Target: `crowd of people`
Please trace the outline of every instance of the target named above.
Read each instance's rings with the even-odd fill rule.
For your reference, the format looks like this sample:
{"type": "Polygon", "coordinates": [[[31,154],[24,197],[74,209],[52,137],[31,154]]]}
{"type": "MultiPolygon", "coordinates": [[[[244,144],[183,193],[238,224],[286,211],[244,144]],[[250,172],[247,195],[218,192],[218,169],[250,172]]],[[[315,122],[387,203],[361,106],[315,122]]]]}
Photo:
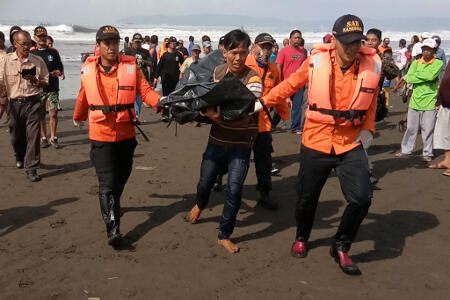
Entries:
{"type": "MultiPolygon", "coordinates": [[[[191,67],[219,57],[219,63],[210,74],[210,81],[219,83],[230,76],[238,79],[256,99],[252,111],[242,115],[236,120],[223,119],[220,106],[197,112],[196,124],[212,123],[206,150],[201,163],[196,202],[188,216],[189,223],[196,223],[207,206],[212,189],[221,190],[223,175],[228,174],[226,199],[220,222],[218,241],[230,254],[240,250],[231,240],[253,149],[260,205],[268,209],[277,209],[279,203],[270,194],[272,187],[271,176],[274,171],[271,155],[273,151],[271,131],[283,120],[291,120],[291,133],[302,136],[298,194],[295,215],[298,229],[290,252],[295,258],[307,257],[309,238],[320,193],[331,171],[336,170],[347,204],[329,253],[346,274],[360,274],[359,268],[349,257],[348,252],[371,203],[372,189],[377,180],[372,174],[368,153],[375,131],[375,123],[385,118],[391,105],[390,93],[400,90],[409,110],[398,126],[405,129],[398,157],[410,156],[413,152],[417,135],[421,133],[424,144],[423,161],[433,161],[435,149],[444,149],[444,161],[428,164],[430,168],[445,169],[443,175],[450,176],[450,70],[446,65],[445,53],[440,47],[441,39],[426,32],[412,38],[409,47],[402,38],[395,55],[388,38],[376,27],[365,31],[362,20],[355,15],[344,15],[336,20],[331,32],[323,37],[323,43],[315,45],[308,52],[300,30],[293,30],[280,48],[270,33],[261,33],[252,41],[243,30],[232,30],[219,39],[218,49],[213,50],[211,40],[206,34],[197,45],[192,35],[186,48],[183,41],[171,36],[159,43],[159,37],[135,33],[131,39],[125,37],[122,50],[120,32],[112,25],[103,26],[96,32],[96,54],[88,57],[81,68],[81,84],[73,116],[74,126],[82,126],[84,121],[89,120],[90,157],[98,176],[100,209],[106,226],[108,243],[115,247],[121,243],[120,222],[120,199],[132,169],[134,151],[136,147],[135,126],[144,134],[138,126],[142,102],[161,113],[161,121],[168,122],[171,117],[170,107],[159,105],[160,99],[173,93],[191,67]],[[155,92],[159,80],[162,87],[162,96],[155,92]],[[396,86],[390,89],[391,81],[396,86]]],[[[51,146],[59,148],[57,133],[59,102],[59,79],[65,78],[62,60],[44,26],[34,28],[34,42],[29,33],[14,25],[10,31],[11,46],[6,50],[4,34],[0,32],[0,119],[7,110],[7,119],[17,168],[25,168],[28,179],[33,182],[39,181],[40,149],[51,146]],[[50,137],[47,136],[45,116],[47,110],[50,122],[50,137]]]]}

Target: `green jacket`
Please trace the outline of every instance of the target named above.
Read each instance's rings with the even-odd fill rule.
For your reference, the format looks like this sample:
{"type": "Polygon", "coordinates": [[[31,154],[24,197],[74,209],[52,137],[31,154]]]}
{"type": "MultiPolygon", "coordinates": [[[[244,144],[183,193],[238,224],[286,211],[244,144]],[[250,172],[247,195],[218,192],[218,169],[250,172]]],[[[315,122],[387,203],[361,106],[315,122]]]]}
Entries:
{"type": "Polygon", "coordinates": [[[435,59],[430,63],[426,63],[421,59],[412,62],[408,72],[406,81],[411,84],[413,84],[413,92],[410,100],[409,107],[410,108],[423,111],[434,110],[436,104],[438,89],[438,77],[441,71],[443,64],[442,60],[435,59]]]}

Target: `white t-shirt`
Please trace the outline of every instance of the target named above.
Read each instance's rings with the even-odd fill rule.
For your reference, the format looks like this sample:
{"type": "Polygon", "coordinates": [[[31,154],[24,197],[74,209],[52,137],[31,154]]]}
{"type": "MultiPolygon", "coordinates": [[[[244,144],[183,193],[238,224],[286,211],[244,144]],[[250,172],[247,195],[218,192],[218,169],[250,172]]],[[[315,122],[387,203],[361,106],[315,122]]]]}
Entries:
{"type": "Polygon", "coordinates": [[[413,47],[411,55],[414,59],[417,55],[423,54],[422,53],[422,43],[418,42],[419,43],[416,43],[413,47]]]}
{"type": "Polygon", "coordinates": [[[142,48],[147,49],[145,50],[149,50],[150,49],[150,45],[148,44],[142,44],[142,48]]]}
{"type": "Polygon", "coordinates": [[[407,48],[401,48],[403,49],[399,49],[397,53],[396,64],[399,69],[402,70],[405,66],[407,62],[406,51],[407,53],[407,48]]]}

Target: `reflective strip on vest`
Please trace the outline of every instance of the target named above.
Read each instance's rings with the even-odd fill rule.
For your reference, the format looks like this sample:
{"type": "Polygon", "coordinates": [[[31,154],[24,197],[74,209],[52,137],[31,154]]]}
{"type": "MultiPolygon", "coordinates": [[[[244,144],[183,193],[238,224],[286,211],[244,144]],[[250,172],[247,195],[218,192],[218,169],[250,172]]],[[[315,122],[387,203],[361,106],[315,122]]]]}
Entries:
{"type": "Polygon", "coordinates": [[[133,65],[127,64],[127,73],[129,74],[133,74],[134,73],[133,70],[133,65]]]}

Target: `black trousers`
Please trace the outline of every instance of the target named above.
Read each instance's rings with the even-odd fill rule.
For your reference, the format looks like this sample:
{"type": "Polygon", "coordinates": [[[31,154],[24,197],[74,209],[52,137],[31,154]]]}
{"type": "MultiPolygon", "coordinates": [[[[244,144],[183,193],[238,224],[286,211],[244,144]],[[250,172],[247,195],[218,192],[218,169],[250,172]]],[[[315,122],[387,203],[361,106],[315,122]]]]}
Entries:
{"type": "Polygon", "coordinates": [[[268,193],[272,188],[271,176],[272,162],[272,158],[271,153],[273,152],[272,141],[272,137],[270,132],[260,132],[256,137],[253,146],[254,160],[256,172],[257,180],[257,190],[268,193]]]}
{"type": "Polygon", "coordinates": [[[357,233],[361,223],[367,214],[371,202],[372,188],[369,177],[369,172],[368,159],[364,149],[360,146],[348,152],[338,155],[333,153],[327,154],[310,149],[302,145],[301,150],[300,168],[298,176],[299,177],[298,200],[296,206],[296,212],[297,230],[296,239],[305,241],[308,240],[312,229],[316,209],[321,191],[333,167],[339,179],[342,191],[347,201],[347,205],[343,214],[341,220],[338,230],[334,238],[337,248],[343,251],[348,251],[357,233]]]}
{"type": "Polygon", "coordinates": [[[36,170],[40,164],[40,122],[44,115],[44,108],[40,101],[39,97],[35,96],[27,99],[18,101],[11,99],[8,106],[8,126],[10,127],[11,141],[17,161],[23,161],[27,172],[36,170]]]}
{"type": "MultiPolygon", "coordinates": [[[[179,80],[179,78],[178,77],[165,75],[166,76],[161,76],[161,82],[163,94],[163,96],[167,96],[174,91],[179,80]]],[[[179,74],[174,74],[177,76],[179,76],[179,74]]]]}
{"type": "Polygon", "coordinates": [[[133,157],[137,142],[135,138],[130,139],[119,142],[100,142],[91,140],[91,145],[90,158],[96,170],[99,184],[99,192],[104,193],[112,193],[120,198],[126,183],[131,173],[133,161],[133,157]]]}

